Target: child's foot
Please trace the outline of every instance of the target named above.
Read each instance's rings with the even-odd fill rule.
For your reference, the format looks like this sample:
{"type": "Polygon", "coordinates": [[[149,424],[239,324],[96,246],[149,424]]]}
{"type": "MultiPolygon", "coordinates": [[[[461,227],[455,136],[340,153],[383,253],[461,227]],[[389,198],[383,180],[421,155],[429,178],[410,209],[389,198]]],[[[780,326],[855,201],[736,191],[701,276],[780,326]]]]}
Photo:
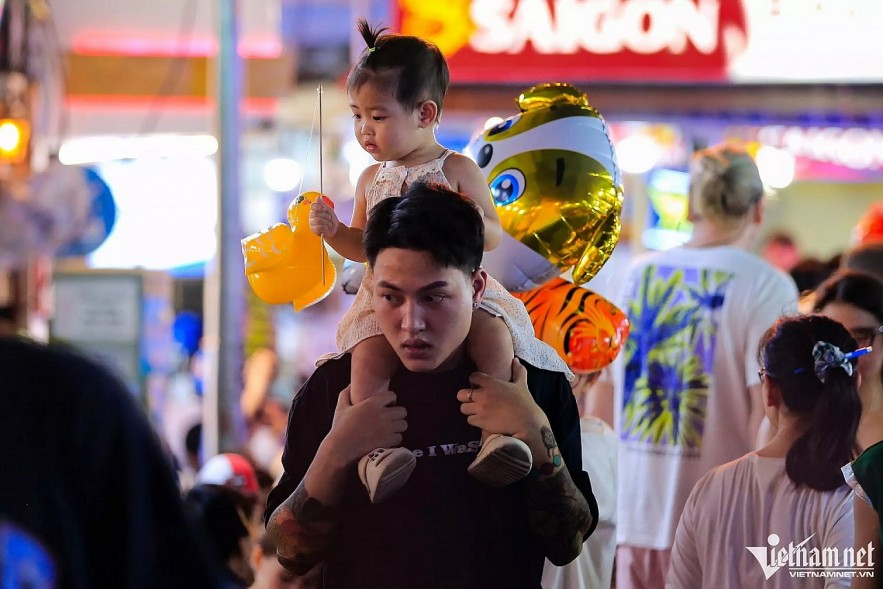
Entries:
{"type": "Polygon", "coordinates": [[[503,487],[523,478],[530,472],[532,465],[532,458],[529,447],[522,441],[516,438],[499,434],[492,434],[485,439],[478,454],[467,470],[474,477],[486,485],[494,487],[503,487]]]}
{"type": "Polygon", "coordinates": [[[416,465],[416,458],[410,450],[400,447],[394,448],[379,448],[362,457],[358,464],[358,470],[361,481],[368,491],[370,501],[375,504],[383,501],[402,487],[408,480],[416,465]]]}

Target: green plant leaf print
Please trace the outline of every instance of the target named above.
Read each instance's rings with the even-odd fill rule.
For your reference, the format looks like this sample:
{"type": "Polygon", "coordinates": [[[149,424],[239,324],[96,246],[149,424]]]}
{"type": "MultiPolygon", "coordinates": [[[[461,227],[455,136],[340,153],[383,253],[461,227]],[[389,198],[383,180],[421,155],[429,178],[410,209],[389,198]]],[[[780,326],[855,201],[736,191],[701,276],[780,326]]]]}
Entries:
{"type": "Polygon", "coordinates": [[[711,384],[717,329],[728,286],[734,277],[732,273],[719,270],[657,266],[646,266],[635,284],[627,310],[632,329],[624,350],[625,372],[621,439],[657,446],[676,447],[691,453],[701,451],[707,411],[708,394],[711,384]]]}

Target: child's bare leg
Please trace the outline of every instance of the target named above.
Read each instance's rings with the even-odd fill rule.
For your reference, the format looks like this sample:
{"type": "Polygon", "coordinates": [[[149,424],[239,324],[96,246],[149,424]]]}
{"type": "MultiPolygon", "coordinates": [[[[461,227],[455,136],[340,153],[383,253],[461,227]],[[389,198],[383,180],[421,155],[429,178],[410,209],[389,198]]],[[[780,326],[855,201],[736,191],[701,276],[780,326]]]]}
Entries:
{"type": "MultiPolygon", "coordinates": [[[[514,356],[514,344],[508,327],[503,320],[481,309],[473,311],[472,325],[467,338],[467,349],[478,370],[507,382],[511,380],[512,360],[514,356]]],[[[530,470],[532,463],[531,451],[523,442],[507,435],[494,435],[482,430],[481,438],[482,446],[476,458],[469,467],[469,472],[477,479],[491,486],[502,487],[523,478],[530,470]]]]}
{"type": "MultiPolygon", "coordinates": [[[[350,394],[352,403],[358,403],[381,391],[389,388],[391,378],[399,364],[398,356],[383,335],[364,339],[351,350],[351,377],[350,394]]],[[[416,466],[416,459],[411,451],[403,447],[379,448],[362,457],[358,464],[359,476],[367,490],[372,503],[380,503],[404,485],[416,466]]]]}
{"type": "MultiPolygon", "coordinates": [[[[473,311],[472,323],[467,339],[467,348],[470,356],[479,371],[486,373],[498,379],[506,381],[511,380],[512,360],[514,356],[514,346],[509,328],[501,318],[479,308],[473,311]]],[[[482,444],[488,435],[486,431],[482,431],[482,444]]]]}
{"type": "Polygon", "coordinates": [[[351,351],[351,375],[350,396],[353,404],[359,403],[376,393],[388,389],[390,380],[400,362],[398,357],[384,336],[374,336],[359,342],[351,351]]]}
{"type": "Polygon", "coordinates": [[[479,308],[473,312],[472,323],[467,339],[467,348],[470,356],[480,371],[507,382],[511,380],[512,360],[514,356],[514,347],[511,334],[503,319],[479,308]]]}

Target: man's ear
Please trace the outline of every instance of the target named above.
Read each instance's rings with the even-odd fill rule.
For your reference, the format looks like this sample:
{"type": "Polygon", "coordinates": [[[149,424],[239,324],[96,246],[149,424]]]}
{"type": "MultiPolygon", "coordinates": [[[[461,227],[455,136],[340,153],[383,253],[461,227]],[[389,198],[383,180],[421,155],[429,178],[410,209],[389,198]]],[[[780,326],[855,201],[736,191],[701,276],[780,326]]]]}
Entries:
{"type": "Polygon", "coordinates": [[[419,126],[422,128],[431,127],[436,123],[439,113],[438,105],[433,100],[424,100],[418,107],[419,126]]]}
{"type": "Polygon", "coordinates": [[[474,304],[480,303],[483,298],[487,285],[488,276],[486,271],[480,267],[474,271],[472,277],[472,300],[474,304]]]}

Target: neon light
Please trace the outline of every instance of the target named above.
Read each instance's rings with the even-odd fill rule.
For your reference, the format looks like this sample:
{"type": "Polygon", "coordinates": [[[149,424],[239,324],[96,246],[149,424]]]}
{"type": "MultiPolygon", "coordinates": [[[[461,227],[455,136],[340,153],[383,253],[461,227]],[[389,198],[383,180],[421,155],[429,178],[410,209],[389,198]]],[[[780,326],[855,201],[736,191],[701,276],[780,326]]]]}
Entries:
{"type": "MultiPolygon", "coordinates": [[[[160,108],[166,111],[188,114],[206,114],[212,112],[216,107],[215,100],[202,96],[177,96],[159,97],[148,95],[68,95],[64,101],[65,108],[82,112],[106,112],[139,111],[152,108],[160,108]]],[[[242,109],[247,115],[263,116],[276,114],[279,100],[275,98],[253,97],[247,97],[242,100],[242,109]]]]}
{"type": "MultiPolygon", "coordinates": [[[[142,32],[118,33],[109,34],[105,31],[84,31],[77,35],[71,42],[72,53],[85,56],[148,56],[171,57],[214,57],[217,53],[217,40],[210,37],[193,37],[184,42],[180,38],[170,36],[144,37],[142,32]]],[[[238,46],[240,56],[247,59],[275,59],[281,57],[283,48],[280,39],[267,37],[247,37],[240,39],[238,46]]]]}

